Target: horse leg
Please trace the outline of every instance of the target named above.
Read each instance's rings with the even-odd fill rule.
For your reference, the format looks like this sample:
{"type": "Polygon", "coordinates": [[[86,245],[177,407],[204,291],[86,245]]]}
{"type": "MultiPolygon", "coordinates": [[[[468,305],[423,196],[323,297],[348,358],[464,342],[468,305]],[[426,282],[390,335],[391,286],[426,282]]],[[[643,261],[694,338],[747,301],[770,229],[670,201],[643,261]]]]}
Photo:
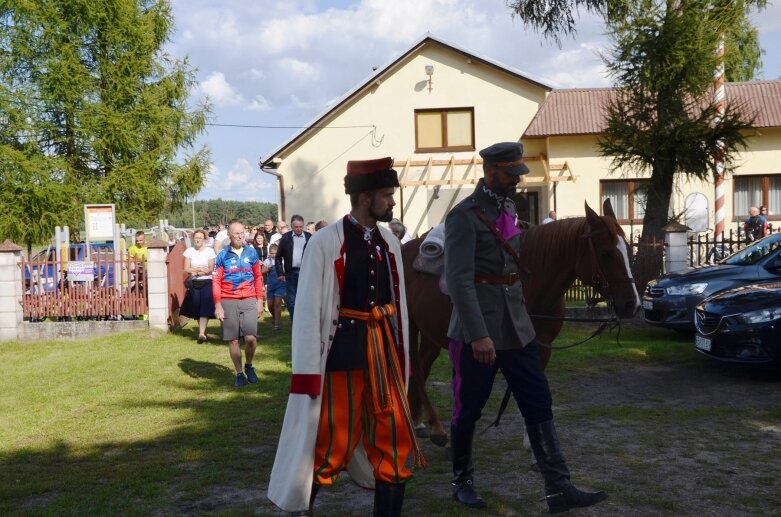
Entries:
{"type": "Polygon", "coordinates": [[[425,379],[423,372],[419,350],[419,329],[410,321],[409,329],[410,373],[408,396],[412,420],[415,425],[416,435],[419,437],[426,437],[427,433],[424,424],[422,424],[422,416],[424,409],[423,397],[425,397],[425,379]]]}
{"type": "Polygon", "coordinates": [[[421,335],[421,339],[419,351],[422,379],[424,379],[420,393],[420,397],[424,412],[427,416],[427,420],[430,430],[430,440],[435,444],[439,446],[445,446],[448,442],[448,436],[439,418],[438,413],[428,397],[425,385],[425,381],[429,376],[434,362],[439,355],[442,349],[438,344],[430,340],[425,336],[421,335]]]}

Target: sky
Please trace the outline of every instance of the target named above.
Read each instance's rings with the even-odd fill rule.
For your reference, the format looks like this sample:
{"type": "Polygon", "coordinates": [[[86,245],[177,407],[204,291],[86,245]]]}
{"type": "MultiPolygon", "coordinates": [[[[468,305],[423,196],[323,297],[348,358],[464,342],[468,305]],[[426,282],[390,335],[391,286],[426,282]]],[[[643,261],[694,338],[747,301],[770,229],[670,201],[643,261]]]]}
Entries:
{"type": "MultiPolygon", "coordinates": [[[[258,163],[348,91],[372,74],[372,67],[384,67],[428,33],[478,55],[501,62],[556,88],[610,86],[598,52],[607,50],[609,44],[599,20],[582,12],[577,21],[577,36],[563,40],[561,49],[515,19],[503,0],[273,0],[172,0],[176,29],[166,50],[175,58],[186,59],[196,72],[196,83],[190,94],[193,106],[207,99],[212,108],[211,124],[197,144],[210,147],[213,164],[206,184],[196,198],[277,202],[277,189],[274,177],[260,173],[258,163]],[[229,125],[264,127],[243,128],[229,125]]],[[[778,5],[771,5],[754,19],[765,54],[760,79],[781,79],[781,0],[778,5]]]]}

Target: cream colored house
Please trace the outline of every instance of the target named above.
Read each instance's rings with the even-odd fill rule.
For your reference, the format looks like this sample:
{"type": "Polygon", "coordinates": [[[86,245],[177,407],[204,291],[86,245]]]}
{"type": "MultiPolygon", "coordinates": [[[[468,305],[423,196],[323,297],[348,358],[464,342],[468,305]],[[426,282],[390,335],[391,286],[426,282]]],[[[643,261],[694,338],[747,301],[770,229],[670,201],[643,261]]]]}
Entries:
{"type": "MultiPolygon", "coordinates": [[[[598,155],[595,143],[603,125],[602,106],[611,89],[555,90],[530,75],[427,35],[391,63],[379,69],[261,162],[261,168],[278,177],[281,219],[298,212],[307,220],[335,220],[349,211],[349,201],[342,186],[347,160],[393,156],[401,181],[395,214],[402,219],[411,234],[420,234],[443,221],[450,208],[471,192],[482,172],[479,150],[498,141],[522,141],[531,173],[523,178],[517,202],[521,218],[538,224],[553,209],[562,217],[583,216],[585,200],[598,211],[603,198],[610,197],[618,216],[630,231],[642,223],[642,201],[633,189],[643,178],[608,175],[609,162],[598,155]]],[[[727,184],[727,221],[740,220],[751,205],[765,204],[781,220],[781,168],[773,165],[781,163],[781,81],[761,81],[727,85],[727,97],[745,100],[759,112],[750,148],[740,158],[740,169],[727,184]]],[[[672,210],[679,214],[694,201],[712,228],[713,185],[679,179],[672,210]]]]}
{"type": "MultiPolygon", "coordinates": [[[[427,35],[405,53],[344,96],[302,131],[276,150],[261,165],[265,168],[274,165],[281,178],[280,213],[287,217],[298,212],[308,220],[335,220],[349,211],[349,198],[344,194],[343,181],[348,160],[393,156],[403,186],[397,194],[395,216],[402,218],[410,234],[420,234],[439,223],[455,202],[469,194],[482,173],[482,161],[476,151],[499,141],[518,141],[552,88],[512,68],[476,55],[427,35]]],[[[541,188],[545,181],[543,168],[538,166],[528,180],[541,188]]],[[[527,160],[539,160],[534,151],[527,151],[527,160]]]]}
{"type": "MultiPolygon", "coordinates": [[[[609,174],[609,161],[598,154],[596,141],[604,126],[602,110],[612,90],[608,88],[590,89],[553,89],[533,121],[524,132],[523,142],[536,142],[536,148],[554,163],[566,163],[576,182],[559,184],[549,192],[548,206],[557,210],[560,217],[581,215],[584,198],[593,206],[609,197],[617,215],[626,228],[641,229],[644,207],[642,195],[634,190],[648,178],[619,173],[609,174]]],[[[781,81],[754,81],[739,83],[728,83],[725,90],[727,102],[745,106],[747,113],[755,113],[754,131],[749,139],[749,147],[737,159],[735,173],[726,179],[726,229],[737,229],[745,218],[749,207],[763,205],[768,207],[771,222],[781,220],[781,81]]],[[[675,182],[670,215],[682,215],[681,221],[699,231],[713,228],[714,184],[679,176],[675,182]],[[694,213],[699,204],[706,217],[698,224],[694,213]]]]}

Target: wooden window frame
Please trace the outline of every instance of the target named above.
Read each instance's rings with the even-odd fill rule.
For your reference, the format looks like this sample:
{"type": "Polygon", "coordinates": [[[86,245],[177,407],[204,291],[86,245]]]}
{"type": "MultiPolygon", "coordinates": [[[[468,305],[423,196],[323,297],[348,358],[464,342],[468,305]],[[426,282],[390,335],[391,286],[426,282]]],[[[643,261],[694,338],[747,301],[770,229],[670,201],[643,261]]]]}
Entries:
{"type": "MultiPolygon", "coordinates": [[[[732,191],[733,222],[744,222],[748,214],[741,214],[736,212],[736,205],[735,198],[737,182],[742,179],[753,179],[760,178],[762,186],[762,202],[756,207],[763,206],[768,207],[768,212],[770,211],[769,200],[769,189],[771,177],[781,177],[781,174],[755,174],[751,175],[745,175],[733,176],[734,181],[732,191]]],[[[765,219],[768,221],[776,221],[781,220],[781,214],[777,214],[771,215],[769,212],[765,219]]],[[[775,207],[777,211],[781,212],[781,207],[775,207]]]]}
{"type": "Polygon", "coordinates": [[[634,212],[634,195],[636,188],[636,184],[649,184],[650,179],[636,178],[634,179],[608,180],[600,180],[600,213],[604,195],[603,185],[606,183],[624,183],[627,189],[629,218],[623,219],[617,219],[617,223],[625,225],[630,224],[643,224],[643,218],[636,218],[634,212]]]}
{"type": "Polygon", "coordinates": [[[413,120],[415,131],[415,153],[455,152],[462,152],[475,151],[475,120],[473,107],[459,107],[455,108],[437,108],[415,109],[413,115],[413,120]],[[440,117],[442,133],[442,139],[445,145],[441,147],[418,147],[419,135],[417,115],[420,113],[440,113],[440,117]],[[472,145],[460,146],[447,146],[448,139],[447,126],[447,114],[453,112],[469,112],[471,116],[471,137],[472,145]]]}

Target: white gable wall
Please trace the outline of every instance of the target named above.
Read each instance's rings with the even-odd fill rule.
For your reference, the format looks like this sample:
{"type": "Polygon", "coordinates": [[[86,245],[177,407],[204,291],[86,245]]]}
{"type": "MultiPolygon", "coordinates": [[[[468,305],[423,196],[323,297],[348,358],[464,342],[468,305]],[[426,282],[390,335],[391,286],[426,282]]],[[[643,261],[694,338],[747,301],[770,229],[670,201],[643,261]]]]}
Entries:
{"type": "MultiPolygon", "coordinates": [[[[347,161],[391,156],[397,160],[471,159],[477,152],[415,154],[415,109],[474,107],[475,145],[477,150],[499,141],[518,141],[544,99],[546,90],[539,86],[476,61],[468,62],[468,57],[438,45],[428,44],[396,65],[376,84],[357,95],[320,124],[330,127],[347,126],[376,126],[376,133],[371,135],[371,128],[337,129],[318,129],[279,157],[283,159],[278,170],[285,177],[286,217],[298,212],[307,220],[336,220],[349,211],[349,198],[344,194],[343,181],[347,161]],[[429,92],[424,66],[434,65],[432,92],[429,92]]],[[[404,221],[410,233],[421,233],[440,222],[451,206],[474,190],[472,184],[459,188],[442,186],[437,193],[433,187],[406,187],[396,194],[397,206],[393,216],[400,217],[402,200],[404,207],[404,221]]],[[[472,177],[466,166],[456,166],[454,177],[472,177]]],[[[446,173],[445,167],[434,167],[429,177],[439,179],[446,173]]],[[[407,174],[407,179],[417,179],[424,168],[414,166],[407,174]]]]}

